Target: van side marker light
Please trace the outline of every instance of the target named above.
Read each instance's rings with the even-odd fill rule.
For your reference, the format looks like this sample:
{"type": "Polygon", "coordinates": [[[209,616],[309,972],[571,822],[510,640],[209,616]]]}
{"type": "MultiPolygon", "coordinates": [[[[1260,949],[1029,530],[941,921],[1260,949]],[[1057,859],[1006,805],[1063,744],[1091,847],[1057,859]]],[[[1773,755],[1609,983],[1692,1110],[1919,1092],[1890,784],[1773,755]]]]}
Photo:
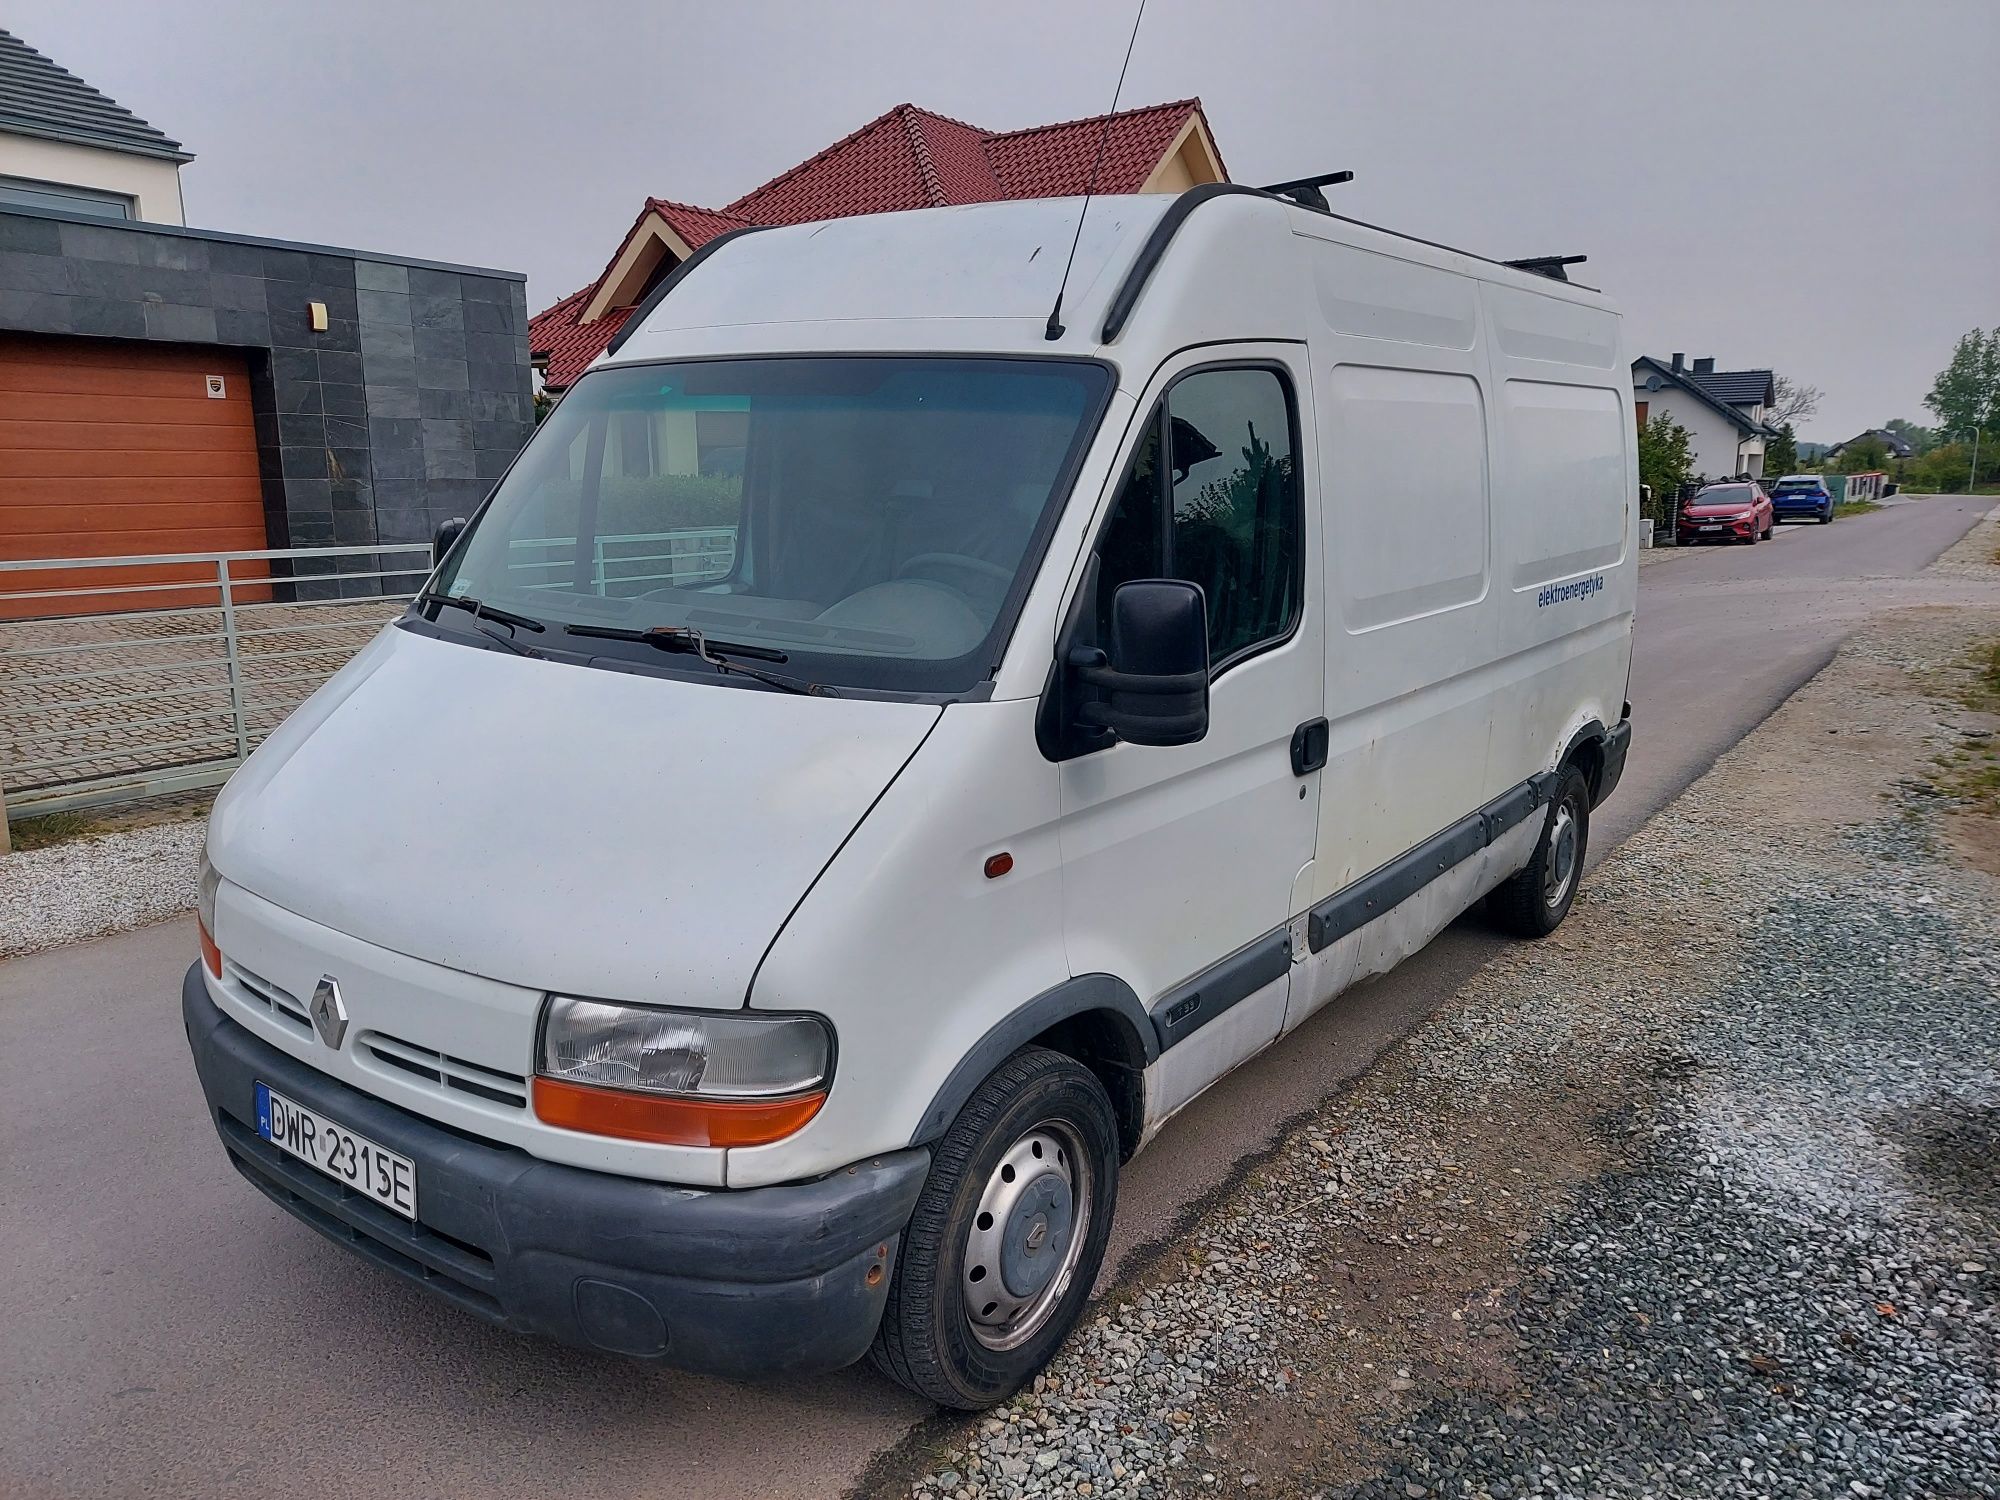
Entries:
{"type": "Polygon", "coordinates": [[[1002,851],[987,858],[983,867],[985,877],[989,879],[997,879],[1009,873],[1013,867],[1014,861],[1010,852],[1002,851]]]}

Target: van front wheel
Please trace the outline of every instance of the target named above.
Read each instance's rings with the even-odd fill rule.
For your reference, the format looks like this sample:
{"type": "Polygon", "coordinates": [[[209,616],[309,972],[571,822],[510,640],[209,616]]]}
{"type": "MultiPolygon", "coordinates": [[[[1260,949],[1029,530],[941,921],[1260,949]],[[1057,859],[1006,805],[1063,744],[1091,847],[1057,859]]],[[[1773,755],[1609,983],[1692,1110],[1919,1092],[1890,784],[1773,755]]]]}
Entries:
{"type": "Polygon", "coordinates": [[[1588,780],[1573,763],[1561,771],[1541,838],[1527,866],[1492,892],[1489,909],[1500,928],[1517,936],[1539,938],[1553,932],[1567,914],[1578,889],[1587,848],[1591,796],[1588,780]]]}
{"type": "Polygon", "coordinates": [[[980,1086],[935,1148],[931,1172],[903,1237],[883,1319],[870,1355],[877,1367],[899,1383],[942,1406],[975,1411],[1002,1401],[1047,1363],[1082,1312],[1102,1262],[1115,1203],[1119,1157],[1117,1124],[1111,1102],[1098,1078],[1073,1058],[1033,1046],[1015,1054],[980,1086]]]}

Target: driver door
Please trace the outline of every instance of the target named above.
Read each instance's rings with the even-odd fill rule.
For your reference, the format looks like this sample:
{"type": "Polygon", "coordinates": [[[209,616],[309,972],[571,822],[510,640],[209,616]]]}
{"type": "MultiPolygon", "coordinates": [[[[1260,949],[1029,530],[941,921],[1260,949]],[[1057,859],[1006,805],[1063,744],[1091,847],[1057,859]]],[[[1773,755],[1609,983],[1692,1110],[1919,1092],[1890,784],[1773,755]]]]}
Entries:
{"type": "Polygon", "coordinates": [[[1322,718],[1324,678],[1317,519],[1306,495],[1317,474],[1300,438],[1300,392],[1310,378],[1301,346],[1269,345],[1185,355],[1161,372],[1097,532],[1096,567],[1083,574],[1096,597],[1074,602],[1103,625],[1115,587],[1134,578],[1173,577],[1200,584],[1206,598],[1210,652],[1210,719],[1206,737],[1181,747],[1114,743],[1062,762],[1060,836],[1065,872],[1065,928],[1072,971],[1124,978],[1153,1015],[1163,1049],[1153,1109],[1162,1117],[1277,1036],[1284,1018],[1290,967],[1289,919],[1304,907],[1315,843],[1324,737],[1301,734],[1322,718]]]}

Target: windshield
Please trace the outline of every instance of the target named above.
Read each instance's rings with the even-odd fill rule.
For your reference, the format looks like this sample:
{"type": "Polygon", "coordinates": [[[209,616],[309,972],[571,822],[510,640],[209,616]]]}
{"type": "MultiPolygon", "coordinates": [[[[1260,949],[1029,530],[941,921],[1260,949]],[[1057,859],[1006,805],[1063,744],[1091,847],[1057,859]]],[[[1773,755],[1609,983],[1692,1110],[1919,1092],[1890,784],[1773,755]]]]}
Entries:
{"type": "Polygon", "coordinates": [[[1698,492],[1692,503],[1699,506],[1740,506],[1752,503],[1752,492],[1749,487],[1740,485],[1704,489],[1698,492]]]}
{"type": "MultiPolygon", "coordinates": [[[[1097,364],[992,358],[782,357],[616,367],[587,374],[558,404],[449,560],[434,587],[557,626],[698,629],[723,653],[731,641],[781,654],[791,674],[834,685],[940,692],[963,691],[991,673],[1078,456],[1108,391],[1109,373],[1097,364]]],[[[564,633],[536,646],[646,656],[564,633]]]]}

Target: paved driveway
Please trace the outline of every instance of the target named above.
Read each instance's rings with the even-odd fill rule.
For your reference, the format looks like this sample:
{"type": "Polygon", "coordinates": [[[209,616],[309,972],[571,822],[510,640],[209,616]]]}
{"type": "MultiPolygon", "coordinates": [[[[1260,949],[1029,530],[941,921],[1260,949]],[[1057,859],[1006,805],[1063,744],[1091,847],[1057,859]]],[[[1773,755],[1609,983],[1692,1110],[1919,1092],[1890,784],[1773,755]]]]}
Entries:
{"type": "MultiPolygon", "coordinates": [[[[283,1215],[230,1172],[201,1109],[177,1016],[179,979],[194,949],[189,919],[0,966],[0,1457],[0,1492],[9,1496],[342,1494],[373,1495],[815,1497],[839,1492],[928,1413],[863,1368],[815,1381],[748,1387],[661,1372],[495,1333],[367,1267],[283,1215]]],[[[1632,679],[1638,731],[1625,784],[1597,821],[1597,853],[1632,830],[1817,669],[1854,622],[1881,605],[1916,603],[1975,586],[1913,575],[1966,531],[1990,502],[1937,499],[1788,535],[1783,545],[1674,555],[1642,570],[1640,635],[1632,679]]],[[[1338,1088],[1487,960],[1498,941],[1468,921],[1389,977],[1350,996],[1196,1102],[1133,1167],[1122,1190],[1114,1260],[1160,1237],[1276,1138],[1284,1121],[1338,1088]]]]}

